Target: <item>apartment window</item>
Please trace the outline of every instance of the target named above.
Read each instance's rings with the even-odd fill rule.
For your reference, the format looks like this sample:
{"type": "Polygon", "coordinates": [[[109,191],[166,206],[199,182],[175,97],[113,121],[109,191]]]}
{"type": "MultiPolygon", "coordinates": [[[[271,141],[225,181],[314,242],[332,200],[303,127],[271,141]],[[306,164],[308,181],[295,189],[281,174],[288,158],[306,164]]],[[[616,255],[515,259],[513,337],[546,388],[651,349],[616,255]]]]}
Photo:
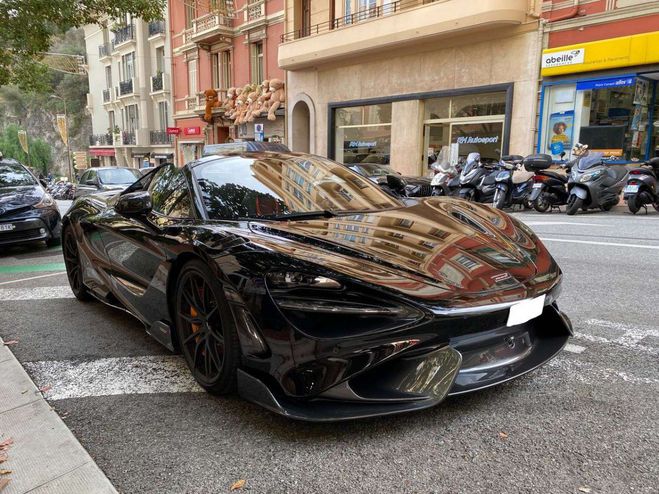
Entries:
{"type": "Polygon", "coordinates": [[[105,67],[106,89],[111,89],[112,87],[112,72],[111,65],[105,67]]]}
{"type": "Polygon", "coordinates": [[[116,124],[115,121],[115,115],[114,111],[110,111],[108,112],[109,122],[109,132],[110,134],[114,133],[114,129],[116,124]]]}
{"type": "Polygon", "coordinates": [[[130,105],[126,107],[125,118],[126,118],[125,125],[126,129],[130,132],[135,132],[139,127],[138,105],[130,105]]]}
{"type": "Polygon", "coordinates": [[[159,120],[160,130],[166,130],[168,125],[168,104],[165,100],[164,102],[159,102],[158,108],[159,116],[159,120]]]}
{"type": "Polygon", "coordinates": [[[263,42],[259,41],[251,44],[251,67],[252,83],[260,84],[264,78],[263,53],[263,42]]]}
{"type": "Polygon", "coordinates": [[[190,60],[188,63],[188,96],[193,96],[197,94],[197,60],[190,60]]]}
{"type": "Polygon", "coordinates": [[[218,76],[217,80],[219,88],[226,89],[231,86],[232,76],[232,69],[231,50],[226,50],[217,54],[218,66],[218,76]]]}
{"type": "Polygon", "coordinates": [[[132,52],[122,56],[122,60],[121,64],[123,77],[123,81],[128,81],[134,77],[135,69],[135,52],[132,52]]]}
{"type": "Polygon", "coordinates": [[[196,0],[185,0],[185,29],[192,29],[193,21],[196,17],[196,0]]]}
{"type": "Polygon", "coordinates": [[[164,46],[162,47],[158,47],[156,50],[156,66],[157,72],[162,73],[166,72],[165,71],[165,51],[164,46]]]}

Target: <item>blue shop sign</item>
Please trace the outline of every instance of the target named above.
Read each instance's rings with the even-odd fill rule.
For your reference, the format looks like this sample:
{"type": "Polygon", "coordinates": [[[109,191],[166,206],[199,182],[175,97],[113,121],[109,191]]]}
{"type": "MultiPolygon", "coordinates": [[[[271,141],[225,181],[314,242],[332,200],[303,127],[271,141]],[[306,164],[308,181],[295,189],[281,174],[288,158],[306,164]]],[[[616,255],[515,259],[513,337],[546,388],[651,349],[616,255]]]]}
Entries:
{"type": "Polygon", "coordinates": [[[631,86],[635,84],[635,77],[615,77],[617,78],[612,78],[595,80],[581,81],[577,83],[577,90],[585,90],[602,89],[616,87],[631,86]]]}

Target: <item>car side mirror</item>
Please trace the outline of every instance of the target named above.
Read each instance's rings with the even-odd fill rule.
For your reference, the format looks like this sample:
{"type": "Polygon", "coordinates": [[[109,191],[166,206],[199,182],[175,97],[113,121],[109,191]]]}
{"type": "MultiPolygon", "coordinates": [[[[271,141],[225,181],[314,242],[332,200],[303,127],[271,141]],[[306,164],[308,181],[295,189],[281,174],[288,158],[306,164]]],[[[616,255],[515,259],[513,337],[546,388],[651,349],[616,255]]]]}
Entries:
{"type": "Polygon", "coordinates": [[[148,191],[137,191],[121,195],[118,199],[114,207],[115,211],[125,216],[139,216],[144,215],[151,211],[152,207],[151,198],[148,191]]]}

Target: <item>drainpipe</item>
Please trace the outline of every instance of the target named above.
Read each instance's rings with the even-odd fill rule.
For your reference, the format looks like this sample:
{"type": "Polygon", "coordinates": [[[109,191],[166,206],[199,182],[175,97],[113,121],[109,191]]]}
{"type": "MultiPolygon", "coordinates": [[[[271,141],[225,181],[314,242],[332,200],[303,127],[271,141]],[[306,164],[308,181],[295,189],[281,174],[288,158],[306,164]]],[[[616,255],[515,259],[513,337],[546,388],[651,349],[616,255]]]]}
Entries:
{"type": "Polygon", "coordinates": [[[571,9],[567,12],[555,18],[549,18],[549,22],[556,22],[566,20],[574,17],[578,14],[579,10],[579,0],[574,0],[574,3],[571,9]]]}
{"type": "Polygon", "coordinates": [[[540,117],[539,112],[540,85],[542,79],[541,74],[542,56],[544,41],[545,26],[547,22],[544,18],[540,18],[537,33],[537,63],[536,61],[537,72],[535,80],[536,91],[536,96],[533,101],[532,112],[533,123],[531,127],[532,154],[536,152],[536,146],[538,138],[539,122],[540,117]]]}

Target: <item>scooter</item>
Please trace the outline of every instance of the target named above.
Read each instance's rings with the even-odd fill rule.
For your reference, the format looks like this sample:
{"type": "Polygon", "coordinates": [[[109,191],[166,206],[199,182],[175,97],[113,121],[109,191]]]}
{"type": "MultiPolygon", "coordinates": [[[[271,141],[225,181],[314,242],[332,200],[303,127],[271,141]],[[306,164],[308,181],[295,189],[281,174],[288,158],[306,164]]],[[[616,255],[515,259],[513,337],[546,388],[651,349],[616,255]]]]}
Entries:
{"type": "Polygon", "coordinates": [[[517,155],[503,156],[499,164],[500,171],[495,176],[495,185],[496,189],[493,198],[493,206],[498,209],[503,209],[515,205],[520,205],[527,209],[531,209],[530,195],[533,182],[533,173],[520,169],[524,158],[517,155]]]}
{"type": "Polygon", "coordinates": [[[431,182],[432,192],[432,196],[447,196],[452,194],[449,184],[452,180],[460,175],[460,169],[455,165],[446,161],[438,164],[433,164],[432,167],[435,172],[431,182]]]}
{"type": "Polygon", "coordinates": [[[631,213],[636,214],[643,206],[647,210],[647,204],[651,204],[659,212],[659,195],[657,192],[657,178],[659,175],[659,157],[655,157],[641,165],[641,166],[630,171],[628,180],[623,192],[625,200],[631,213]]]}
{"type": "Polygon", "coordinates": [[[569,196],[567,202],[567,215],[574,215],[580,208],[585,210],[597,208],[608,211],[616,205],[620,194],[625,184],[628,172],[624,165],[607,165],[603,158],[603,153],[588,151],[588,146],[577,143],[573,149],[573,155],[577,157],[568,181],[569,196]]]}
{"type": "Polygon", "coordinates": [[[492,166],[481,162],[480,153],[474,152],[467,155],[467,160],[459,178],[460,188],[458,192],[458,196],[463,199],[470,201],[487,202],[492,202],[496,188],[494,173],[498,172],[498,165],[492,166]]]}
{"type": "MultiPolygon", "coordinates": [[[[563,205],[567,204],[569,195],[567,187],[568,179],[568,175],[548,170],[553,162],[551,156],[546,154],[537,154],[528,156],[524,160],[524,167],[528,170],[534,172],[532,191],[529,199],[535,210],[542,213],[551,208],[558,208],[563,205]]],[[[572,163],[562,163],[561,166],[570,174],[572,163]]],[[[561,153],[562,160],[566,153],[561,153]]]]}

